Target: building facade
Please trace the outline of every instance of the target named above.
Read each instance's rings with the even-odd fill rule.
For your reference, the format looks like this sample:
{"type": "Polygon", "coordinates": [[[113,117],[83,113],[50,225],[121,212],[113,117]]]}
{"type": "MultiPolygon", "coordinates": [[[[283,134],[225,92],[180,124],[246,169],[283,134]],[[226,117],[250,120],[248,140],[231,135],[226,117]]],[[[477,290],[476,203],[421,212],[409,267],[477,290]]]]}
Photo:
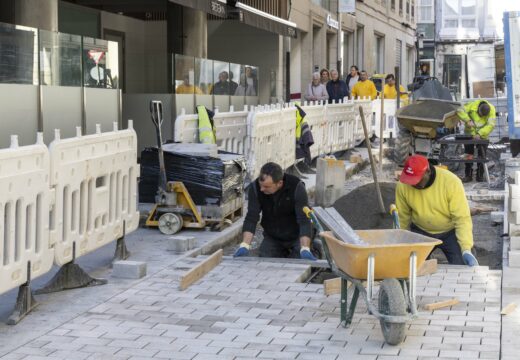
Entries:
{"type": "Polygon", "coordinates": [[[299,35],[297,39],[290,39],[290,87],[291,97],[297,98],[304,94],[313,72],[322,68],[338,69],[343,78],[347,75],[351,66],[356,65],[361,70],[366,70],[370,75],[380,73],[393,73],[396,66],[400,67],[400,81],[405,84],[411,82],[415,71],[416,57],[415,37],[416,23],[416,7],[415,0],[369,0],[352,2],[355,6],[350,13],[340,12],[343,1],[305,1],[293,1],[289,19],[297,24],[299,35]]]}
{"type": "Polygon", "coordinates": [[[457,99],[479,97],[491,97],[495,95],[496,80],[495,51],[495,45],[497,38],[495,25],[489,10],[490,2],[486,0],[419,0],[418,8],[419,18],[417,28],[419,43],[419,55],[420,63],[426,65],[429,70],[429,75],[437,77],[446,86],[450,89],[457,99]]]}

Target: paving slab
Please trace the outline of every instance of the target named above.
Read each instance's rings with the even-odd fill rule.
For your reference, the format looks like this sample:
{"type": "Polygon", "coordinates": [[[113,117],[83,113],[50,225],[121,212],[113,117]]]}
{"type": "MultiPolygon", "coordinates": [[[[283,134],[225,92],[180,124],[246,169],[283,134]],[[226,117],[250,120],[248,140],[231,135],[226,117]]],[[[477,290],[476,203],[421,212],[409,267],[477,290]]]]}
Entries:
{"type": "MultiPolygon", "coordinates": [[[[1,353],[6,359],[36,356],[41,359],[67,358],[67,354],[77,352],[79,358],[116,358],[231,359],[247,358],[270,359],[378,359],[478,358],[498,359],[497,345],[500,341],[500,322],[483,322],[485,314],[500,319],[500,298],[494,294],[500,287],[500,271],[492,271],[485,267],[473,268],[440,265],[436,274],[418,279],[418,303],[420,307],[432,300],[432,295],[426,291],[430,284],[438,288],[436,301],[453,297],[457,285],[477,283],[483,286],[464,287],[467,298],[457,305],[437,311],[421,311],[418,320],[408,323],[406,340],[398,346],[390,346],[384,342],[377,319],[367,314],[365,304],[361,303],[350,328],[346,329],[339,324],[339,295],[323,296],[323,285],[301,283],[303,273],[308,273],[310,265],[304,262],[240,261],[225,257],[222,263],[185,291],[178,290],[178,277],[189,268],[203,260],[205,256],[194,258],[180,258],[166,267],[115,291],[113,295],[50,328],[43,329],[26,342],[14,340],[32,324],[31,316],[18,327],[1,327],[1,353]],[[6,347],[13,340],[17,346],[6,347]]],[[[44,306],[38,314],[42,322],[61,315],[61,309],[50,310],[44,306]]],[[[84,289],[75,293],[79,297],[83,297],[95,289],[84,289]]]]}

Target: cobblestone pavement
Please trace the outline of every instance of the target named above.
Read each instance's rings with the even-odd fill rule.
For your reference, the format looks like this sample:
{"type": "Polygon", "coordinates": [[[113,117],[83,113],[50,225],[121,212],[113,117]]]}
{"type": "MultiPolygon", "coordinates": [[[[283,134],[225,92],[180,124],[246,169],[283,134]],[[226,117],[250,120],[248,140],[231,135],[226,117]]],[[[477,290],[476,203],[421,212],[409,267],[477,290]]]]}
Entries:
{"type": "MultiPolygon", "coordinates": [[[[499,359],[500,343],[500,292],[501,272],[483,267],[476,268],[441,266],[436,274],[418,279],[418,306],[431,302],[457,297],[460,301],[459,305],[431,312],[421,312],[420,317],[409,324],[405,341],[400,346],[390,346],[384,343],[378,321],[367,313],[364,304],[360,305],[351,327],[347,330],[339,326],[339,295],[323,296],[323,285],[297,282],[308,269],[308,265],[262,261],[238,261],[226,257],[223,262],[200,281],[184,291],[178,291],[178,276],[203,257],[186,259],[148,277],[87,311],[8,353],[1,359],[213,359],[355,359],[376,360],[407,359],[499,359]]],[[[8,340],[17,336],[15,326],[1,335],[8,340]]],[[[48,317],[59,316],[60,310],[43,315],[48,317]]]]}

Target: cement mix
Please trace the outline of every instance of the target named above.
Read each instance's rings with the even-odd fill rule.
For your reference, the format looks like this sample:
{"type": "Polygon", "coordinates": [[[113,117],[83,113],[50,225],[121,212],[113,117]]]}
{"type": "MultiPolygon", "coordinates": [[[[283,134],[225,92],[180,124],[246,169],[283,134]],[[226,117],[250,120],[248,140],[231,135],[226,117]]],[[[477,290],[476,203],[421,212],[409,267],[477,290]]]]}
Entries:
{"type": "MultiPolygon", "coordinates": [[[[333,206],[351,226],[354,230],[373,229],[391,229],[393,226],[392,218],[389,213],[385,211],[385,214],[381,214],[379,208],[376,188],[374,183],[370,183],[357,188],[336,201],[333,206]]],[[[391,204],[395,202],[395,193],[396,183],[382,182],[380,185],[385,210],[388,210],[391,204]]]]}

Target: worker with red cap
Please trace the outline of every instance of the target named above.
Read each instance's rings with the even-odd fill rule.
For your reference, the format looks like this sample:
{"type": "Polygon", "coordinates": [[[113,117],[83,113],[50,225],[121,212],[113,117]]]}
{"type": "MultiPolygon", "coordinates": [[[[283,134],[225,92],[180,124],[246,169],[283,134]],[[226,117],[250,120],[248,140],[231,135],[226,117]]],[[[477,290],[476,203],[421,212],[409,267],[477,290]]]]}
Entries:
{"type": "Polygon", "coordinates": [[[450,264],[476,266],[478,262],[471,252],[473,245],[472,222],[469,206],[466,198],[464,188],[460,179],[450,171],[432,166],[424,156],[414,155],[407,158],[396,189],[396,203],[399,213],[399,221],[402,229],[408,230],[438,239],[443,242],[439,247],[443,252],[450,264]]]}

